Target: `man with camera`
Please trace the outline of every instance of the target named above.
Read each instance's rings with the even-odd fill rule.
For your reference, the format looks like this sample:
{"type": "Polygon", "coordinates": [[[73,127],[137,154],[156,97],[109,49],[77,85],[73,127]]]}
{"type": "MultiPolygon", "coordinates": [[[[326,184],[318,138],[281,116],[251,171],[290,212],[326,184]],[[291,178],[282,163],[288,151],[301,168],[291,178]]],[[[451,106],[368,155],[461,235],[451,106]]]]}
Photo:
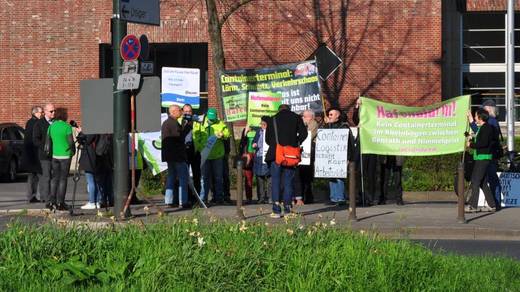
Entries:
{"type": "MultiPolygon", "coordinates": [[[[187,160],[188,166],[191,170],[193,179],[193,184],[196,191],[200,195],[201,185],[200,153],[196,151],[193,139],[193,124],[198,120],[198,116],[193,114],[193,110],[191,105],[185,104],[182,109],[183,113],[182,126],[186,133],[185,143],[187,156],[187,160]]],[[[194,195],[190,189],[189,196],[189,200],[192,204],[196,202],[194,195]]]]}

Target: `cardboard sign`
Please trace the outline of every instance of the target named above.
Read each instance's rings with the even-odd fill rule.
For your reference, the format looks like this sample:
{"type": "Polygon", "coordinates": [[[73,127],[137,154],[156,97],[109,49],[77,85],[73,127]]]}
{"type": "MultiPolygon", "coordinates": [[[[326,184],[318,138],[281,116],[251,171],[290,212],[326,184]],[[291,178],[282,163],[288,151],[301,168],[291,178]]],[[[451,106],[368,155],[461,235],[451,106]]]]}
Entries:
{"type": "Polygon", "coordinates": [[[348,149],[349,129],[319,129],[317,133],[315,152],[315,177],[324,178],[347,178],[347,163],[348,149]]]}

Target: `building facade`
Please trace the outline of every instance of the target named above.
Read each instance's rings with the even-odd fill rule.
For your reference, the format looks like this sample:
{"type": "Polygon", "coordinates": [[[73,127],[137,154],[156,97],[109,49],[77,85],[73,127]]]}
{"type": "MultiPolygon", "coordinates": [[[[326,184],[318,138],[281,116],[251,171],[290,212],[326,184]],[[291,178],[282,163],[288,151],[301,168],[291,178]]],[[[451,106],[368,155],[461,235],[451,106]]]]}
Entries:
{"type": "MultiPolygon", "coordinates": [[[[440,1],[394,0],[253,0],[231,15],[222,28],[226,69],[255,68],[301,61],[311,57],[320,44],[326,44],[343,60],[343,64],[322,86],[323,94],[330,103],[350,110],[358,96],[362,95],[400,104],[420,106],[465,93],[475,93],[474,104],[480,103],[482,98],[495,98],[499,104],[503,104],[505,77],[505,25],[505,1],[481,0],[448,0],[440,1]]],[[[49,102],[69,108],[71,119],[81,120],[79,80],[111,77],[112,65],[110,23],[112,15],[112,0],[72,0],[50,1],[6,0],[0,2],[0,49],[3,55],[0,61],[0,121],[24,123],[32,106],[49,102]]],[[[139,35],[146,34],[151,44],[150,58],[155,64],[155,75],[160,76],[162,66],[192,67],[201,69],[201,91],[208,91],[209,106],[218,105],[213,76],[211,44],[209,42],[205,1],[179,0],[161,0],[161,26],[128,24],[128,33],[139,35]]],[[[234,0],[227,0],[218,8],[222,16],[234,0]]]]}

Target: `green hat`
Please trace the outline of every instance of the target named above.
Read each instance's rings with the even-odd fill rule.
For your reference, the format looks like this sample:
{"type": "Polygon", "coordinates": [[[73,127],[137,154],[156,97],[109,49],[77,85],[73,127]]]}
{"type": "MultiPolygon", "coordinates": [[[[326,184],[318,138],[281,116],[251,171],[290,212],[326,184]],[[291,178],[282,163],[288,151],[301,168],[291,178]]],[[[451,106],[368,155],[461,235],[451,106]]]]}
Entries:
{"type": "Polygon", "coordinates": [[[217,120],[218,116],[217,118],[217,110],[214,108],[209,108],[207,112],[207,119],[212,121],[217,120]]]}

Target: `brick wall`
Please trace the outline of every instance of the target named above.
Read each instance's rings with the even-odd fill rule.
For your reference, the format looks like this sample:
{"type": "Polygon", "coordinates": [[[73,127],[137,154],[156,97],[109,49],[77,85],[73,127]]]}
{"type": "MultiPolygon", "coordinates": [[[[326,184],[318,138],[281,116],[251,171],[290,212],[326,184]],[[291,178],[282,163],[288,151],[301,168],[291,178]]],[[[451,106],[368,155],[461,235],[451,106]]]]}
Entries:
{"type": "MultiPolygon", "coordinates": [[[[230,17],[223,30],[227,69],[260,67],[304,60],[313,52],[319,42],[326,42],[344,61],[343,65],[323,88],[329,98],[343,107],[349,108],[360,94],[388,101],[411,105],[421,105],[441,100],[441,1],[387,0],[364,1],[360,0],[321,0],[318,13],[310,0],[255,0],[230,17]]],[[[28,117],[31,106],[49,101],[58,106],[67,106],[70,110],[72,119],[80,119],[79,92],[79,80],[98,77],[99,55],[98,48],[100,43],[110,43],[111,0],[80,0],[48,1],[9,0],[0,2],[0,48],[4,55],[0,62],[1,81],[0,92],[0,122],[13,121],[23,124],[28,117]]],[[[202,1],[173,0],[161,2],[161,27],[129,24],[128,33],[147,34],[150,42],[208,42],[206,14],[202,1]]],[[[216,106],[211,59],[211,46],[209,46],[209,83],[210,106],[216,106]]]]}
{"type": "MultiPolygon", "coordinates": [[[[466,0],[466,6],[467,11],[506,11],[507,9],[507,4],[508,0],[466,0]]],[[[520,4],[520,0],[516,0],[515,3],[515,10],[519,10],[520,4]]]]}

